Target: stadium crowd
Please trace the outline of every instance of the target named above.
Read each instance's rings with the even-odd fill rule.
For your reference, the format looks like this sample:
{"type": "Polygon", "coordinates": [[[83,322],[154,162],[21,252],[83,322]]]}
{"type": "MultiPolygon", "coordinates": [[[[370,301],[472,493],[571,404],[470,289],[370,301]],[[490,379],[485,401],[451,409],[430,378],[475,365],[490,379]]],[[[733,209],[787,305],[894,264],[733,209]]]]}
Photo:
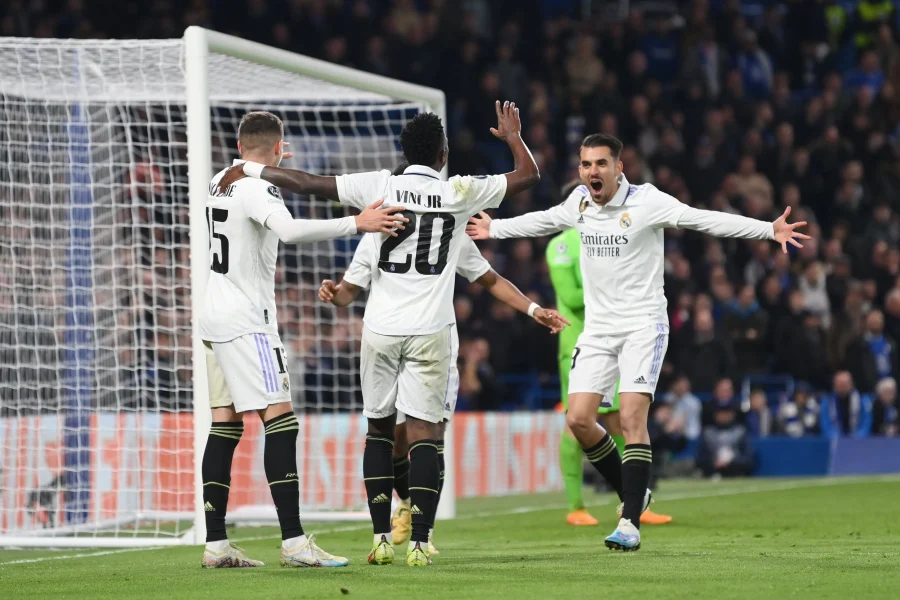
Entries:
{"type": "MultiPolygon", "coordinates": [[[[666,233],[666,292],[670,306],[671,338],[659,390],[666,390],[660,433],[697,440],[705,426],[729,427],[738,422],[752,435],[899,435],[897,380],[900,375],[900,41],[897,9],[893,1],[861,0],[694,0],[645,3],[633,0],[625,18],[617,20],[599,4],[562,0],[292,0],[103,2],[10,0],[0,11],[0,35],[52,37],[180,37],[185,25],[200,25],[352,67],[443,89],[447,95],[451,174],[501,172],[511,167],[507,150],[490,135],[494,99],[514,99],[522,109],[525,137],[544,175],[538,187],[506,202],[496,214],[507,218],[560,203],[562,186],[577,177],[577,148],[584,135],[598,131],[617,135],[627,143],[622,159],[630,183],[652,183],[687,204],[770,220],[790,205],[795,219],[809,221],[810,243],[784,256],[773,243],[717,239],[675,229],[666,233]],[[580,14],[589,3],[600,9],[590,16],[580,14]]],[[[555,383],[556,348],[536,324],[492,299],[481,287],[458,281],[456,307],[460,333],[461,409],[491,410],[521,406],[527,389],[531,408],[554,404],[555,383]]],[[[544,258],[545,239],[483,243],[483,254],[502,275],[547,307],[555,301],[544,258]]]]}

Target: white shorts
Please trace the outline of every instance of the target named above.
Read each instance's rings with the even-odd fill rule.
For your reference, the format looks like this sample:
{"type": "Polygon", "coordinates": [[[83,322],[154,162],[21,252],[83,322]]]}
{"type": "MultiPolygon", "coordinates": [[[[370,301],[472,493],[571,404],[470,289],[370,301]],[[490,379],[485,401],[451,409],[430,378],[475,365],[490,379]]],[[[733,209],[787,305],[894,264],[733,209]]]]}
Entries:
{"type": "Polygon", "coordinates": [[[598,336],[582,333],[579,337],[573,354],[569,380],[569,393],[591,393],[609,395],[614,393],[616,381],[620,380],[619,392],[629,392],[648,393],[653,398],[668,344],[669,328],[667,324],[656,324],[628,333],[606,336],[598,336]]]}
{"type": "Polygon", "coordinates": [[[407,415],[433,423],[438,423],[443,420],[446,391],[450,382],[452,324],[438,332],[427,335],[405,336],[387,336],[375,333],[364,326],[362,338],[361,359],[361,379],[364,409],[363,413],[366,417],[376,419],[388,417],[399,410],[407,415]]]}
{"type": "MultiPolygon", "coordinates": [[[[459,343],[458,332],[455,324],[451,326],[451,346],[450,375],[444,399],[443,410],[443,420],[447,421],[451,420],[457,402],[459,387],[459,372],[457,363],[459,348],[459,343]]],[[[401,424],[406,422],[406,415],[402,412],[398,411],[396,424],[401,424]]],[[[398,387],[396,384],[392,389],[391,393],[396,396],[398,387]]]]}
{"type": "Polygon", "coordinates": [[[245,335],[223,343],[204,342],[206,358],[210,401],[211,408],[226,407],[233,404],[237,413],[263,409],[272,404],[291,401],[290,383],[285,352],[279,336],[258,333],[245,335]]]}

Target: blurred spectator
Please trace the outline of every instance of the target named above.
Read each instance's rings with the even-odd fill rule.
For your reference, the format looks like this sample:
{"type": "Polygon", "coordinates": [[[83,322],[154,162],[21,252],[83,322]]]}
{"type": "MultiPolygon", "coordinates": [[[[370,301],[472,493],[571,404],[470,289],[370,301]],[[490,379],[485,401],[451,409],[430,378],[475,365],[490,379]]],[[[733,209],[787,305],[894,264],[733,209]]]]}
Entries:
{"type": "Polygon", "coordinates": [[[815,386],[824,385],[827,381],[828,371],[824,332],[817,316],[805,310],[805,295],[802,290],[794,289],[788,296],[788,314],[782,318],[776,329],[775,349],[778,371],[788,373],[797,380],[809,382],[815,386]]]}
{"type": "MultiPolygon", "coordinates": [[[[737,399],[732,380],[728,378],[723,378],[717,381],[713,390],[711,399],[704,403],[702,415],[702,423],[704,427],[710,425],[714,424],[716,411],[723,406],[729,406],[737,403],[737,399]]],[[[742,419],[742,414],[737,417],[742,419]]]]}
{"type": "Polygon", "coordinates": [[[675,360],[679,370],[687,374],[695,390],[702,392],[711,391],[716,381],[723,377],[731,376],[734,366],[734,361],[731,346],[717,333],[711,311],[703,310],[695,313],[692,328],[682,346],[675,349],[675,360]]]}
{"type": "Polygon", "coordinates": [[[751,436],[755,438],[761,437],[765,437],[771,434],[773,430],[773,421],[766,394],[763,390],[756,389],[751,392],[749,400],[749,408],[744,417],[744,421],[751,436]]]}
{"type": "Polygon", "coordinates": [[[768,315],[760,306],[756,299],[755,291],[753,285],[745,285],[741,289],[737,299],[730,304],[724,318],[725,330],[733,342],[734,348],[735,361],[743,374],[751,374],[763,372],[766,366],[766,352],[768,325],[768,315]]]}
{"type": "Polygon", "coordinates": [[[770,93],[773,83],[774,71],[771,59],[767,53],[758,46],[756,33],[748,30],[741,39],[741,48],[736,57],[735,64],[741,73],[743,86],[749,97],[756,99],[762,99],[770,93]]]}
{"type": "Polygon", "coordinates": [[[750,437],[745,427],[736,421],[737,409],[735,402],[718,405],[714,414],[714,422],[704,428],[697,454],[697,465],[706,477],[738,477],[750,475],[755,467],[754,452],[750,437]]]}
{"type": "Polygon", "coordinates": [[[872,434],[880,436],[900,436],[900,405],[897,398],[897,385],[894,378],[884,378],[876,386],[872,420],[872,434]]]}
{"type": "Polygon", "coordinates": [[[867,393],[873,392],[878,379],[900,375],[900,358],[896,342],[884,333],[884,314],[875,308],[866,315],[862,335],[852,342],[848,348],[846,360],[847,369],[853,377],[860,391],[867,393]]]}
{"type": "Polygon", "coordinates": [[[461,343],[459,352],[460,364],[459,368],[460,376],[460,385],[459,398],[460,410],[473,410],[488,411],[500,409],[501,397],[499,393],[499,385],[489,361],[490,353],[490,346],[486,340],[479,338],[461,343]]]}
{"type": "Polygon", "coordinates": [[[685,433],[685,422],[673,409],[673,405],[665,401],[652,404],[652,409],[648,423],[648,429],[651,445],[653,449],[653,464],[649,489],[657,489],[656,483],[672,455],[676,454],[685,448],[687,444],[687,439],[685,433]]]}
{"type": "Polygon", "coordinates": [[[872,402],[870,396],[862,394],[855,388],[852,375],[847,371],[840,371],[834,375],[833,393],[824,395],[821,399],[820,424],[822,434],[832,438],[841,436],[862,437],[867,436],[870,432],[872,424],[872,402]]]}
{"type": "Polygon", "coordinates": [[[683,422],[683,434],[689,440],[696,440],[701,435],[703,406],[699,399],[691,393],[689,377],[680,374],[674,380],[666,397],[666,401],[672,407],[673,418],[683,422]]]}
{"type": "Polygon", "coordinates": [[[819,420],[819,407],[810,387],[805,382],[797,385],[792,396],[779,407],[776,419],[777,433],[793,437],[799,437],[818,434],[820,429],[819,420]]]}

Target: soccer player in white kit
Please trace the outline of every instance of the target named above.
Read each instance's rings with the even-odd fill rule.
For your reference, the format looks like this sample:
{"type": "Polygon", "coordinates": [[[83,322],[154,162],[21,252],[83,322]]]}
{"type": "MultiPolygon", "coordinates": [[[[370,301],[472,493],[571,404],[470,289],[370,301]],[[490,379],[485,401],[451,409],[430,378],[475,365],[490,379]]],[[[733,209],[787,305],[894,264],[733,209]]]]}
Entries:
{"type": "Polygon", "coordinates": [[[652,457],[646,421],[668,342],[667,302],[663,290],[664,228],[687,228],[722,237],[775,240],[787,251],[786,245],[802,246],[797,240],[810,238],[794,230],[806,222],[787,224],[790,207],[773,223],[715,211],[693,209],[649,184],[632,185],[625,179],[621,160],[622,142],[611,135],[593,134],[584,139],[580,152],[579,173],[583,183],[560,206],[506,220],[493,220],[484,214],[470,220],[468,232],[475,239],[527,237],[550,235],[575,226],[581,238],[581,266],[585,291],[585,328],[573,352],[569,390],[567,423],[592,463],[617,491],[625,504],[617,529],[605,540],[608,548],[628,551],[640,549],[639,517],[649,500],[647,488],[652,457]],[[620,377],[620,417],[626,444],[621,461],[610,436],[596,422],[596,415],[604,394],[611,394],[620,377]]]}
{"type": "MultiPolygon", "coordinates": [[[[245,179],[220,187],[224,170],[211,179],[205,213],[209,230],[209,276],[199,331],[205,344],[212,423],[202,462],[203,495],[208,537],[201,564],[205,568],[255,567],[264,564],[248,558],[226,538],[225,521],[233,456],[243,431],[243,412],[256,411],[265,425],[264,465],[282,531],[282,566],[346,566],[348,559],[327,554],[304,534],[299,517],[299,493],[296,459],[296,440],[299,428],[291,407],[290,384],[284,348],[278,334],[274,284],[279,239],[287,243],[313,242],[361,232],[379,232],[403,226],[397,209],[379,210],[373,204],[356,217],[321,221],[293,220],[276,187],[256,179],[245,179]]],[[[238,148],[243,159],[276,166],[284,156],[283,125],[278,117],[268,112],[250,112],[242,118],[238,133],[238,148]]]]}
{"type": "MultiPolygon", "coordinates": [[[[570,323],[556,311],[543,308],[533,302],[509,281],[498,274],[480,252],[472,239],[465,238],[457,267],[457,274],[484,287],[497,299],[517,310],[530,316],[539,323],[549,328],[552,334],[560,332],[570,323]]],[[[330,280],[323,280],[319,290],[319,300],[340,307],[346,307],[355,300],[363,289],[368,288],[378,268],[374,237],[366,235],[360,243],[340,285],[330,280]]],[[[409,448],[406,432],[406,416],[399,411],[394,433],[393,464],[394,488],[397,492],[400,502],[391,520],[392,530],[392,542],[396,545],[406,543],[411,533],[411,505],[409,489],[409,448]]],[[[457,365],[459,341],[455,323],[451,331],[451,372],[445,395],[443,420],[440,431],[438,446],[440,476],[437,500],[439,504],[444,481],[444,437],[446,423],[450,421],[455,410],[459,387],[459,373],[457,365]]],[[[434,522],[430,528],[427,548],[430,557],[438,553],[433,543],[434,522]]],[[[367,304],[366,310],[377,310],[378,306],[367,304]]],[[[396,396],[398,388],[395,384],[390,393],[396,396]]]]}
{"type": "Polygon", "coordinates": [[[374,531],[374,545],[368,559],[371,564],[392,564],[395,553],[390,543],[390,500],[393,484],[392,447],[397,409],[407,415],[407,432],[410,444],[410,487],[413,528],[406,559],[409,566],[431,565],[426,549],[429,528],[436,508],[439,480],[438,439],[443,418],[443,399],[450,375],[451,329],[455,319],[452,300],[456,268],[468,218],[482,209],[497,207],[503,199],[531,187],[539,181],[538,167],[521,137],[521,124],[515,104],[496,102],[498,125],[490,131],[509,145],[514,157],[515,171],[503,175],[481,176],[455,176],[444,182],[439,178],[448,156],[447,139],[439,117],[431,113],[420,113],[404,126],[399,141],[409,167],[397,177],[388,170],[329,177],[247,163],[241,168],[232,168],[231,180],[246,175],[260,178],[298,193],[324,196],[359,207],[383,198],[385,206],[403,206],[402,215],[409,219],[399,237],[374,236],[379,269],[373,278],[369,302],[379,309],[366,312],[362,343],[361,372],[364,412],[370,422],[362,466],[374,531]],[[389,392],[397,384],[396,403],[389,392]]]}

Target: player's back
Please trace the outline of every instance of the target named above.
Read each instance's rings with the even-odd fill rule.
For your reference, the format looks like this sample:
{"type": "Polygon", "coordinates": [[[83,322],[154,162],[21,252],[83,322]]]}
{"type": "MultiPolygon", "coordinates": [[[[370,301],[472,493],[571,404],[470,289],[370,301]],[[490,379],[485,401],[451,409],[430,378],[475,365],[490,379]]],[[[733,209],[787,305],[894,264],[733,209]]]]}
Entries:
{"type": "Polygon", "coordinates": [[[342,200],[349,199],[364,203],[383,198],[386,206],[404,206],[403,214],[410,220],[396,238],[382,234],[374,237],[378,268],[373,277],[365,315],[366,327],[383,335],[425,335],[436,332],[455,322],[452,300],[455,276],[468,218],[481,210],[498,206],[507,191],[505,175],[482,177],[455,177],[443,182],[435,170],[414,164],[401,175],[392,175],[387,171],[338,177],[338,190],[342,200]]]}
{"type": "Polygon", "coordinates": [[[224,170],[214,176],[209,186],[206,208],[206,216],[210,243],[209,250],[209,271],[204,308],[200,323],[201,335],[205,341],[223,342],[252,333],[277,333],[274,281],[279,241],[277,236],[265,226],[266,218],[277,212],[288,212],[277,188],[261,180],[249,178],[240,179],[221,193],[217,190],[218,182],[224,174],[224,170]]]}

